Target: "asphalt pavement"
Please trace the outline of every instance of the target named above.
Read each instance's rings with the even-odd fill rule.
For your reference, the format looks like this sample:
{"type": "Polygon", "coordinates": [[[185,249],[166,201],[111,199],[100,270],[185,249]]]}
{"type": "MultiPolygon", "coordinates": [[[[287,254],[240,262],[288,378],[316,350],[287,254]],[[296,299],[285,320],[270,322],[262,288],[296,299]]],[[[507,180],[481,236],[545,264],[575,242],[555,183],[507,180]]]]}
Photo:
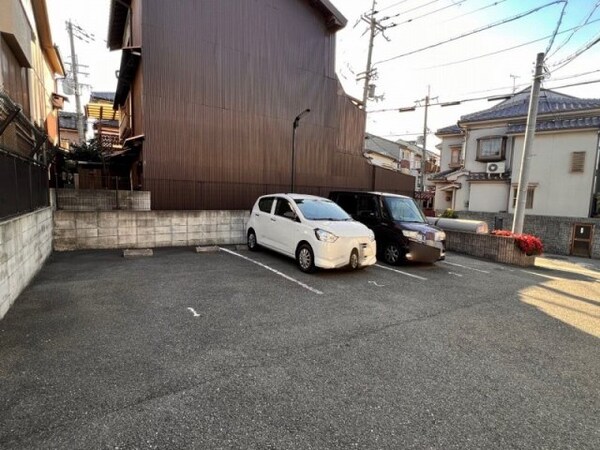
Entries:
{"type": "Polygon", "coordinates": [[[312,275],[302,274],[290,260],[270,252],[223,251],[198,255],[188,248],[155,250],[153,258],[123,259],[117,251],[55,253],[0,323],[0,448],[207,448],[279,449],[518,448],[600,448],[600,263],[589,260],[540,259],[536,268],[523,269],[452,254],[436,265],[378,266],[356,271],[322,271],[312,275]]]}

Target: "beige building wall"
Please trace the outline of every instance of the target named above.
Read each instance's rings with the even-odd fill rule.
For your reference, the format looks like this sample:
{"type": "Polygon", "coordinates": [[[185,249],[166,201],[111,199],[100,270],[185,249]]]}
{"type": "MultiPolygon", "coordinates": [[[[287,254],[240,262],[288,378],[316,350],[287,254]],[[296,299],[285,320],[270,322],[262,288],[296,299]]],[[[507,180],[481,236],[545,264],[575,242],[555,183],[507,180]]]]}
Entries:
{"type": "MultiPolygon", "coordinates": [[[[527,209],[526,213],[537,215],[552,215],[572,217],[587,217],[589,213],[598,148],[598,130],[584,131],[578,130],[567,132],[536,134],[532,151],[532,159],[530,165],[530,171],[529,184],[535,186],[533,205],[533,209],[527,209]],[[586,152],[584,168],[584,173],[571,173],[571,162],[572,152],[586,152]]],[[[524,136],[516,136],[515,141],[515,155],[512,171],[513,175],[512,180],[513,184],[517,183],[524,140],[524,136]]],[[[513,211],[511,198],[509,212],[513,211]]]]}
{"type": "Polygon", "coordinates": [[[506,211],[508,205],[509,185],[505,182],[486,182],[482,183],[470,183],[469,211],[488,212],[493,212],[506,211]]]}

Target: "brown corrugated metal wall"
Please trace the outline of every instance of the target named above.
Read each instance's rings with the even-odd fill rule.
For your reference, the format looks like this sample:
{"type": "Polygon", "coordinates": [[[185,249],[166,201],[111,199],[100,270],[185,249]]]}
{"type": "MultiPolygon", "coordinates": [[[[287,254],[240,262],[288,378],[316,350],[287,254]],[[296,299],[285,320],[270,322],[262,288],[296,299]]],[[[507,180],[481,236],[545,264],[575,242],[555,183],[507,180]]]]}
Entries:
{"type": "MultiPolygon", "coordinates": [[[[365,116],[343,93],[334,71],[335,35],[328,31],[322,16],[305,0],[180,0],[176,1],[144,0],[142,11],[142,46],[143,98],[139,106],[134,102],[134,111],[143,109],[143,130],[133,129],[136,134],[144,133],[144,188],[152,191],[152,208],[157,209],[223,209],[248,208],[259,194],[290,190],[292,123],[296,115],[308,107],[313,111],[302,120],[297,132],[296,163],[296,191],[325,195],[333,188],[372,189],[373,171],[362,156],[365,116]]],[[[414,178],[395,173],[390,184],[398,191],[412,191],[414,178]]],[[[134,85],[133,94],[140,90],[134,85]]]]}

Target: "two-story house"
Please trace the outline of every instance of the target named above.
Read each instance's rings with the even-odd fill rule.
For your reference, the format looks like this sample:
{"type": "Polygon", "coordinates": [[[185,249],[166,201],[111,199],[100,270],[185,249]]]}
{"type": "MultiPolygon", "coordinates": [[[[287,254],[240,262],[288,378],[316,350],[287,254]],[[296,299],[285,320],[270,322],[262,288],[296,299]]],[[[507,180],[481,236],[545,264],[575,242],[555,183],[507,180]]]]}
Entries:
{"type": "MultiPolygon", "coordinates": [[[[435,208],[440,211],[450,207],[457,211],[492,212],[514,212],[530,96],[530,90],[526,89],[493,107],[461,117],[457,124],[438,130],[436,134],[441,140],[441,172],[429,178],[436,184],[435,208]]],[[[597,181],[599,155],[600,99],[581,99],[543,88],[539,100],[539,109],[535,138],[531,154],[530,172],[526,204],[527,214],[545,216],[590,217],[598,214],[598,196],[600,187],[597,181]]]]}
{"type": "Polygon", "coordinates": [[[365,113],[361,103],[345,94],[335,72],[336,32],[345,26],[346,20],[328,0],[177,0],[112,0],[109,22],[108,45],[111,50],[122,49],[122,57],[114,104],[121,112],[122,159],[130,158],[133,184],[151,192],[152,209],[228,209],[249,207],[259,194],[290,190],[291,173],[295,171],[296,191],[325,195],[332,189],[372,189],[372,168],[363,156],[365,113]],[[308,108],[311,112],[302,117],[293,140],[295,118],[308,108]],[[295,162],[292,157],[293,141],[295,145],[295,162]]]}
{"type": "Polygon", "coordinates": [[[0,217],[18,214],[48,204],[48,170],[46,166],[50,159],[47,150],[50,145],[59,145],[58,113],[65,98],[56,94],[56,76],[64,76],[65,71],[58,50],[53,44],[45,0],[1,0],[0,6],[0,217]]]}

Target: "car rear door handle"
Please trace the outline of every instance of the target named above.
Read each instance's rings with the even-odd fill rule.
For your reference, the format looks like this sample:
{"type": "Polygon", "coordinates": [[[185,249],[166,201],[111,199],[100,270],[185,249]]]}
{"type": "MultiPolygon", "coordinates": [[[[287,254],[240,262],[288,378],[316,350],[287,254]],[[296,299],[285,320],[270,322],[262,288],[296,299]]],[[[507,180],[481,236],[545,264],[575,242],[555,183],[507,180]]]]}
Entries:
{"type": "Polygon", "coordinates": [[[274,222],[277,220],[274,218],[269,219],[274,222]]]}
{"type": "Polygon", "coordinates": [[[253,214],[257,217],[259,217],[259,214],[257,213],[253,214]]]}

